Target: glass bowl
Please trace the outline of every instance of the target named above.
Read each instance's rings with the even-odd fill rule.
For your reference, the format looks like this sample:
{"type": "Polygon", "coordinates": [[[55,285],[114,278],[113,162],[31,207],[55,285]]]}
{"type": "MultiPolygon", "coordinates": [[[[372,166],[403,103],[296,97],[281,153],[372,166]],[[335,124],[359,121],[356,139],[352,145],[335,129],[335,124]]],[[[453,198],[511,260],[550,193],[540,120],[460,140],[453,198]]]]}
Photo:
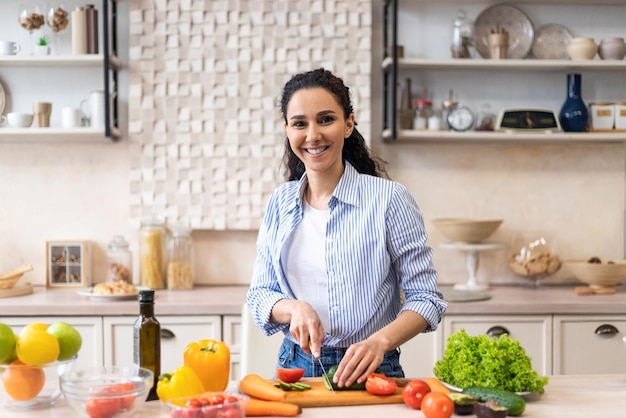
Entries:
{"type": "Polygon", "coordinates": [[[249,398],[247,396],[236,393],[222,392],[206,392],[200,395],[169,399],[166,403],[170,410],[170,418],[176,418],[199,417],[204,418],[246,418],[246,404],[249,398]]]}
{"type": "Polygon", "coordinates": [[[3,405],[9,409],[36,409],[48,407],[54,404],[61,394],[59,383],[59,377],[72,369],[76,360],[76,356],[68,360],[55,362],[39,366],[24,365],[21,361],[15,361],[9,364],[0,365],[0,373],[2,377],[2,387],[0,391],[0,398],[3,405]]]}
{"type": "Polygon", "coordinates": [[[150,370],[142,368],[113,366],[81,369],[76,369],[64,374],[60,378],[60,386],[68,404],[81,417],[87,418],[96,416],[122,418],[133,416],[141,409],[153,384],[153,374],[150,370]]]}

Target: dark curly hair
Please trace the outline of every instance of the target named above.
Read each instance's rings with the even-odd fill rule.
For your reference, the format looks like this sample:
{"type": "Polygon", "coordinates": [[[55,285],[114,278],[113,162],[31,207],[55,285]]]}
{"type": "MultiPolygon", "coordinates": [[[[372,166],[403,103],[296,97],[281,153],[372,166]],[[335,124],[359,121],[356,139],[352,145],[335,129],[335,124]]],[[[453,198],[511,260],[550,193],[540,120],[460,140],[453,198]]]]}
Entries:
{"type": "MultiPolygon", "coordinates": [[[[283,119],[287,124],[287,107],[291,99],[296,92],[303,89],[322,88],[326,90],[334,96],[344,112],[345,119],[353,112],[348,87],[344,85],[343,80],[322,67],[311,71],[296,74],[285,84],[280,101],[280,108],[283,119]]],[[[372,175],[378,177],[388,177],[384,166],[385,162],[374,156],[366,145],[364,139],[355,127],[349,137],[345,140],[342,154],[343,162],[348,161],[360,173],[372,175]]],[[[285,167],[285,176],[288,181],[299,180],[305,171],[305,166],[292,150],[288,138],[286,138],[283,159],[283,163],[285,167]]]]}

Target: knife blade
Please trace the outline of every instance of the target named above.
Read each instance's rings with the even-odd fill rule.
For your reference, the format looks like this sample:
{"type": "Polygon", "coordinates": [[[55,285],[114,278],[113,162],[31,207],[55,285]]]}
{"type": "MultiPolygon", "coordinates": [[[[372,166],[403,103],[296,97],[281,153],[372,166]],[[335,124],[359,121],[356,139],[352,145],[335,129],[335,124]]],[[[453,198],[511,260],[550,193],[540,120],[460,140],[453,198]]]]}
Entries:
{"type": "MultiPolygon", "coordinates": [[[[319,364],[323,374],[323,378],[327,381],[331,391],[334,392],[334,388],[332,387],[332,383],[330,380],[323,364],[321,361],[321,356],[316,357],[313,353],[313,357],[317,360],[319,364]]],[[[312,348],[312,342],[313,341],[309,340],[309,348],[313,349],[312,348]]]]}

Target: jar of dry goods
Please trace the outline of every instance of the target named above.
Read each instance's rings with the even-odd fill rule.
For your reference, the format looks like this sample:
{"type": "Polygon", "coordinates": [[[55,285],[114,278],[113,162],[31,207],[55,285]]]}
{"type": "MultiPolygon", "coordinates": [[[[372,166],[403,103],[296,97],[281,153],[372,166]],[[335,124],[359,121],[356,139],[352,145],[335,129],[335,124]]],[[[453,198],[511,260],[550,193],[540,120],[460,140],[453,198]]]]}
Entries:
{"type": "Polygon", "coordinates": [[[162,289],[166,287],[166,281],[164,273],[165,260],[164,255],[166,235],[164,222],[158,219],[151,218],[143,220],[141,225],[139,242],[140,246],[140,285],[153,289],[162,289]]]}
{"type": "Polygon", "coordinates": [[[183,226],[170,227],[170,237],[168,241],[167,264],[167,279],[168,289],[173,290],[177,290],[192,289],[194,280],[194,251],[193,242],[190,229],[183,226]]]}
{"type": "Polygon", "coordinates": [[[116,282],[123,281],[132,284],[132,254],[129,249],[129,244],[122,235],[116,235],[108,244],[108,249],[106,254],[107,264],[107,276],[106,280],[109,282],[116,282]]]}

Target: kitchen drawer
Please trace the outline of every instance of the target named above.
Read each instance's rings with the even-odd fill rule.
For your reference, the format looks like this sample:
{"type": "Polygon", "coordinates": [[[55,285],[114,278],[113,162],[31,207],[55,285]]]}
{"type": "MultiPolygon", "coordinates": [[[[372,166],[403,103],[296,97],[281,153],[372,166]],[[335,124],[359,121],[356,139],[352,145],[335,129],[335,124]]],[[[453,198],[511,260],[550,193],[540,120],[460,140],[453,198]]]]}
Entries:
{"type": "Polygon", "coordinates": [[[488,334],[490,330],[505,329],[510,337],[519,341],[532,361],[532,365],[535,371],[542,375],[552,374],[552,317],[548,315],[490,316],[476,315],[449,315],[444,317],[443,323],[444,335],[444,349],[450,335],[463,329],[470,335],[488,334]]]}
{"type": "Polygon", "coordinates": [[[44,323],[49,325],[55,322],[60,321],[65,322],[74,327],[80,334],[82,338],[82,345],[80,349],[75,367],[100,367],[103,363],[103,348],[101,343],[103,330],[102,319],[100,316],[95,317],[85,316],[78,317],[74,316],[67,317],[46,316],[42,317],[1,317],[0,321],[10,326],[17,335],[24,326],[35,322],[44,323]]]}
{"type": "MultiPolygon", "coordinates": [[[[183,356],[184,350],[188,343],[204,339],[212,339],[221,340],[222,335],[221,324],[221,318],[218,314],[214,316],[161,316],[157,318],[160,322],[162,333],[161,344],[161,373],[170,372],[183,365],[183,356]],[[163,331],[170,330],[172,337],[163,337],[163,331]]],[[[104,359],[105,365],[133,365],[133,324],[137,318],[133,316],[118,316],[116,317],[104,317],[104,359]]]]}
{"type": "Polygon", "coordinates": [[[623,339],[626,334],[626,316],[560,315],[554,315],[554,374],[626,374],[626,348],[623,339]]]}

